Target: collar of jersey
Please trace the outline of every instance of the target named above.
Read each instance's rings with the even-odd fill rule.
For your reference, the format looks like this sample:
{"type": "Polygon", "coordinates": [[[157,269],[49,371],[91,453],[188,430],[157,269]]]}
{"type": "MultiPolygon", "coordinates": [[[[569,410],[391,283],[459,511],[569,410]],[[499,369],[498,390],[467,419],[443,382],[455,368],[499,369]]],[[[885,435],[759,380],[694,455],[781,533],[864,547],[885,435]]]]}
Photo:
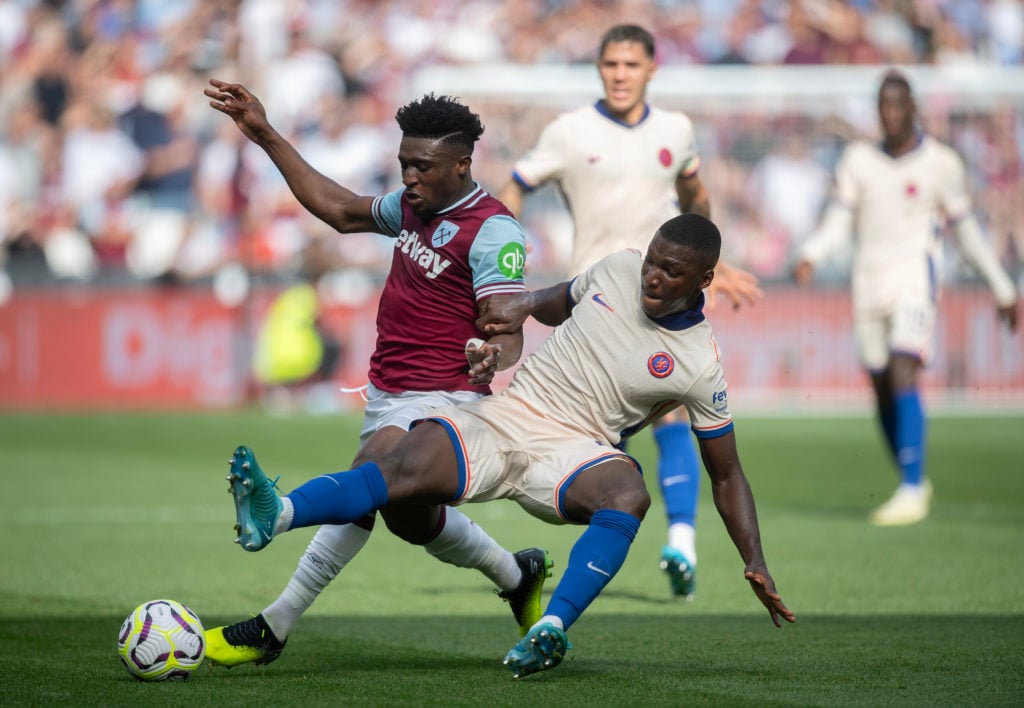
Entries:
{"type": "Polygon", "coordinates": [[[925,133],[918,130],[915,143],[911,149],[896,158],[885,149],[884,142],[880,141],[878,144],[878,148],[880,152],[894,160],[898,160],[920,148],[925,138],[925,133]]]}
{"type": "Polygon", "coordinates": [[[651,318],[657,325],[665,329],[676,331],[680,331],[696,325],[705,320],[703,309],[705,302],[705,297],[702,290],[693,306],[689,309],[659,318],[651,318]]]}
{"type": "Polygon", "coordinates": [[[439,215],[449,213],[479,198],[485,194],[478,182],[473,180],[474,189],[463,198],[447,207],[435,213],[439,215]]]}
{"type": "Polygon", "coordinates": [[[644,112],[639,121],[635,124],[629,124],[613,116],[605,107],[603,103],[603,99],[596,101],[594,106],[597,112],[609,120],[623,127],[631,129],[640,126],[647,118],[650,114],[650,106],[645,103],[644,108],[644,112]]]}

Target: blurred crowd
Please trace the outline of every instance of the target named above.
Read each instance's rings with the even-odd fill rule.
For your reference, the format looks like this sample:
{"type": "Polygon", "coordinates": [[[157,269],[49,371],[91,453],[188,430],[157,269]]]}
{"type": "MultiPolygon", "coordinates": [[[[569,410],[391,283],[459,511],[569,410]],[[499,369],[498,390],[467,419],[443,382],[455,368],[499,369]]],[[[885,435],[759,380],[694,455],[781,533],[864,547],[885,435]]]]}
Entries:
{"type": "MultiPolygon", "coordinates": [[[[426,65],[500,63],[555,65],[593,62],[598,37],[613,23],[632,21],[654,30],[664,65],[984,64],[1020,65],[1024,48],[1024,3],[1017,0],[448,0],[53,0],[0,0],[0,268],[17,286],[46,282],[184,283],[205,280],[231,266],[275,278],[300,275],[310,245],[328,234],[297,205],[274,166],[222,116],[209,108],[201,92],[210,76],[245,83],[261,97],[273,122],[318,169],[357,192],[376,194],[398,187],[394,110],[408,99],[409,76],[426,65]]],[[[732,257],[769,280],[784,277],[791,248],[811,230],[828,192],[830,166],[851,129],[828,117],[749,115],[728,121],[704,120],[699,106],[680,106],[694,117],[716,214],[729,227],[732,257]]],[[[1003,257],[1014,259],[1013,238],[1024,241],[1022,109],[1018,106],[977,114],[947,110],[929,128],[965,152],[978,206],[1003,257]]],[[[539,110],[517,129],[510,127],[531,107],[486,105],[486,167],[477,174],[495,192],[514,158],[529,146],[550,114],[539,110]]],[[[390,244],[380,237],[355,235],[332,241],[331,257],[338,268],[381,275],[389,262],[390,244]]],[[[529,221],[538,271],[559,269],[565,221],[540,201],[529,221]]]]}

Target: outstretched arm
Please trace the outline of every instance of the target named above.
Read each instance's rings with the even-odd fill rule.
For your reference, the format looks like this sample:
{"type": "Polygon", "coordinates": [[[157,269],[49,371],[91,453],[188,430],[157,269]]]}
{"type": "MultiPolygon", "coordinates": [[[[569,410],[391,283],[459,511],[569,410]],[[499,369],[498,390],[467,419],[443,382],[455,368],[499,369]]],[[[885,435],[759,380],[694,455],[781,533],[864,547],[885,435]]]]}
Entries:
{"type": "MultiPolygon", "coordinates": [[[[760,288],[758,279],[754,274],[720,260],[715,269],[715,277],[707,290],[705,309],[709,311],[714,308],[720,295],[728,298],[735,310],[744,304],[752,305],[763,298],[763,292],[760,288]]],[[[681,213],[695,213],[710,219],[711,208],[709,195],[699,176],[694,174],[689,176],[677,176],[675,184],[675,188],[679,203],[681,213]]]]}
{"type": "Polygon", "coordinates": [[[372,198],[358,195],[314,169],[268,121],[264,108],[256,96],[242,85],[229,83],[210,78],[211,88],[206,88],[203,93],[210,98],[211,107],[229,116],[244,135],[263,149],[280,171],[294,195],[309,212],[341,233],[376,231],[377,227],[371,215],[372,198]]]}
{"type": "Polygon", "coordinates": [[[1018,317],[1018,295],[1012,280],[1004,269],[990,246],[986,243],[976,220],[972,215],[968,215],[955,222],[954,227],[960,249],[966,260],[985,278],[996,299],[998,316],[1006,322],[1012,332],[1016,329],[1018,317]]]}
{"type": "Polygon", "coordinates": [[[825,259],[849,240],[853,224],[853,214],[850,208],[834,197],[827,207],[821,221],[816,230],[799,249],[793,271],[794,279],[799,286],[808,286],[812,282],[815,265],[825,259]]]}
{"type": "Polygon", "coordinates": [[[731,432],[713,439],[700,439],[699,444],[703,461],[711,479],[714,502],[725,525],[745,564],[744,574],[758,598],[768,610],[774,624],[781,627],[780,617],[788,622],[795,622],[794,613],[786,607],[777,591],[764,559],[754,500],[747,480],[741,466],[735,442],[735,433],[731,432]]]}
{"type": "Polygon", "coordinates": [[[572,306],[569,296],[569,282],[564,282],[545,289],[518,294],[496,303],[481,314],[476,323],[478,328],[490,335],[513,332],[520,329],[527,318],[531,316],[542,324],[553,327],[567,320],[571,313],[572,306]]]}
{"type": "Polygon", "coordinates": [[[501,190],[498,197],[518,220],[522,213],[525,191],[521,185],[511,178],[501,190]]]}

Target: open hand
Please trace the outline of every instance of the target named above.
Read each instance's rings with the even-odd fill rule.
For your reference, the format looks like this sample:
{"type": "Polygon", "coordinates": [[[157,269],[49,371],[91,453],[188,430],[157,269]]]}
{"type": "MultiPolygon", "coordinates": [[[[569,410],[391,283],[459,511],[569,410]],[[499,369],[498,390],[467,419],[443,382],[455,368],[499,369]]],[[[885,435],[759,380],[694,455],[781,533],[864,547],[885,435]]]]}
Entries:
{"type": "Polygon", "coordinates": [[[213,108],[229,116],[240,130],[252,141],[258,143],[262,134],[270,128],[264,108],[258,99],[242,85],[224,82],[217,79],[211,78],[209,82],[212,87],[204,89],[204,94],[211,99],[210,104],[213,108]]]}
{"type": "Polygon", "coordinates": [[[715,268],[715,275],[711,283],[708,287],[705,299],[705,309],[709,311],[715,308],[719,295],[723,295],[729,299],[734,309],[739,309],[743,304],[752,305],[763,298],[764,294],[760,288],[757,276],[750,272],[720,261],[715,268]]]}
{"type": "Polygon", "coordinates": [[[767,571],[753,570],[747,570],[744,577],[749,581],[753,590],[763,605],[767,608],[776,627],[781,627],[780,616],[790,623],[795,623],[795,614],[785,606],[780,596],[776,591],[773,580],[767,571]]]}

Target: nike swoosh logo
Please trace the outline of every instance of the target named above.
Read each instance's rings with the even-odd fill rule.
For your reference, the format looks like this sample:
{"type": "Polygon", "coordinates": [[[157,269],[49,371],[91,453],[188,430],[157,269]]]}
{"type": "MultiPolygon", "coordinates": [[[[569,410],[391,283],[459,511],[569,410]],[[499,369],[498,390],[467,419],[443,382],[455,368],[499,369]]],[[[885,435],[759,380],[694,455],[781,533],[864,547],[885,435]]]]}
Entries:
{"type": "Polygon", "coordinates": [[[668,477],[663,480],[663,486],[669,486],[689,481],[691,477],[688,475],[675,475],[677,476],[668,477]]]}
{"type": "Polygon", "coordinates": [[[605,302],[601,299],[602,293],[597,293],[592,296],[592,298],[595,302],[604,307],[610,311],[614,312],[614,310],[605,302]]]}
{"type": "Polygon", "coordinates": [[[610,573],[606,571],[595,566],[592,561],[587,563],[587,568],[600,574],[610,578],[612,577],[610,573]]]}

